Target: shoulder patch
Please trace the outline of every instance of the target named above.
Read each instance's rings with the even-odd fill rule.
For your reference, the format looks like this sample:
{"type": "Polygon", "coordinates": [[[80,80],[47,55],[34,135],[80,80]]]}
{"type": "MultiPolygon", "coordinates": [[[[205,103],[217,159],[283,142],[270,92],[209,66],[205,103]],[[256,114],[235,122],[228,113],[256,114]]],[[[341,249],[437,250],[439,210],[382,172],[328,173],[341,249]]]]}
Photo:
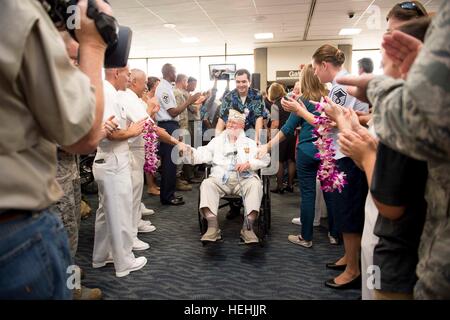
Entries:
{"type": "Polygon", "coordinates": [[[169,102],[169,94],[167,93],[163,93],[162,95],[162,99],[165,104],[168,104],[169,102]]]}
{"type": "Polygon", "coordinates": [[[337,89],[339,90],[334,91],[331,98],[332,98],[332,101],[339,105],[344,106],[346,101],[347,93],[341,88],[337,89]]]}

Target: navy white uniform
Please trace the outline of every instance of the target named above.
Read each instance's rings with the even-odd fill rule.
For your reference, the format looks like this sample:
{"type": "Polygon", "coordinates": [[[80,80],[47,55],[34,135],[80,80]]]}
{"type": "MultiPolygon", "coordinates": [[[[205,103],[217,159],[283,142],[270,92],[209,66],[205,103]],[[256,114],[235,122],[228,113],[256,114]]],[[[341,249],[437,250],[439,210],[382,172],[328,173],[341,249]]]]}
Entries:
{"type": "MultiPolygon", "coordinates": [[[[144,180],[143,169],[145,158],[145,147],[144,149],[145,142],[142,134],[140,135],[129,139],[128,142],[130,150],[130,159],[131,179],[133,192],[132,203],[132,227],[133,239],[137,238],[138,224],[141,218],[141,204],[144,180]]],[[[125,109],[126,117],[129,122],[137,122],[149,116],[146,111],[147,106],[132,90],[128,89],[124,91],[119,92],[119,105],[125,109]]]]}
{"type": "MultiPolygon", "coordinates": [[[[96,215],[93,257],[93,268],[102,267],[107,263],[113,261],[118,276],[135,264],[135,257],[132,251],[133,239],[131,232],[132,198],[132,189],[128,141],[111,141],[103,138],[99,145],[93,167],[94,176],[98,185],[99,205],[96,215]]],[[[126,114],[124,108],[119,108],[118,101],[118,92],[108,81],[104,81],[104,95],[105,99],[104,120],[114,115],[120,129],[126,128],[126,114]]]]}

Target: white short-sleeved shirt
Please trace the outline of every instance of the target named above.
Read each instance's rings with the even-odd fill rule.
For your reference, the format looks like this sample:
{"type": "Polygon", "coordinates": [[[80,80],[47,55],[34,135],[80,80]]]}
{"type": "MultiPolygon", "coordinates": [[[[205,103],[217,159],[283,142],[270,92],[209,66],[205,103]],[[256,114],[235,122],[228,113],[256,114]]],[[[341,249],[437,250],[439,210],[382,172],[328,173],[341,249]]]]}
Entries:
{"type": "Polygon", "coordinates": [[[157,114],[156,121],[169,121],[171,120],[179,122],[179,118],[178,116],[174,118],[170,116],[167,110],[178,107],[175,98],[172,85],[166,80],[162,79],[157,88],[155,94],[157,98],[160,105],[160,109],[157,114]]]}
{"type": "MultiPolygon", "coordinates": [[[[118,104],[118,91],[112,86],[113,85],[106,80],[103,82],[104,90],[104,110],[103,123],[110,117],[114,115],[115,116],[114,120],[119,124],[119,129],[125,130],[127,126],[126,123],[126,113],[124,108],[118,104]]],[[[128,150],[128,145],[127,141],[112,141],[106,138],[100,141],[98,149],[99,152],[110,152],[113,150],[117,152],[124,152],[128,150]]]]}
{"type": "MultiPolygon", "coordinates": [[[[132,122],[137,122],[145,118],[149,118],[146,110],[147,106],[144,101],[139,98],[136,93],[129,89],[125,91],[120,91],[118,97],[118,102],[120,107],[125,109],[126,117],[129,123],[132,122]]],[[[145,142],[142,133],[140,136],[131,138],[128,140],[130,147],[143,147],[145,142]]]]}
{"type": "MultiPolygon", "coordinates": [[[[336,76],[333,80],[331,89],[329,93],[329,97],[334,102],[339,105],[347,108],[351,108],[356,111],[369,112],[369,105],[360,101],[353,96],[347,93],[346,87],[341,85],[336,82],[336,78],[349,74],[346,70],[342,69],[336,76]]],[[[338,130],[334,128],[330,136],[333,138],[333,145],[336,151],[335,159],[340,159],[346,157],[340,150],[340,148],[337,142],[337,138],[338,130]]]]}

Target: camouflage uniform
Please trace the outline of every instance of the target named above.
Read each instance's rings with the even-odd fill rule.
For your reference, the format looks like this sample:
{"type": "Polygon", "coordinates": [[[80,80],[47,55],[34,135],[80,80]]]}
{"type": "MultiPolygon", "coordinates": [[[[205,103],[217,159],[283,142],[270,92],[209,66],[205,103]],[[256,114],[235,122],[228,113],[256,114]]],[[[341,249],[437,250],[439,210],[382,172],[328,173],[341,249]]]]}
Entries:
{"type": "MultiPolygon", "coordinates": [[[[190,95],[186,90],[176,88],[173,90],[176,101],[178,107],[182,105],[186,102],[190,95]]],[[[189,131],[188,112],[188,108],[184,109],[179,115],[179,125],[180,129],[183,129],[189,131]]],[[[180,178],[187,165],[180,164],[178,165],[177,166],[177,178],[180,178]]],[[[186,140],[188,139],[185,135],[183,138],[183,142],[189,144],[191,142],[186,140]]],[[[193,178],[191,177],[184,177],[187,178],[193,178]]],[[[193,137],[191,137],[192,141],[193,137]]]]}
{"type": "Polygon", "coordinates": [[[428,211],[419,249],[419,262],[416,271],[419,279],[415,287],[414,294],[416,299],[450,299],[450,142],[450,41],[450,1],[445,1],[428,30],[424,46],[411,69],[406,81],[389,79],[385,77],[377,77],[369,83],[367,94],[374,107],[374,123],[377,134],[384,143],[396,150],[419,160],[427,161],[429,173],[426,190],[426,199],[428,203],[428,211]]]}
{"type": "MultiPolygon", "coordinates": [[[[186,90],[175,88],[174,90],[175,100],[176,98],[177,107],[178,107],[186,102],[190,95],[189,94],[186,90]]],[[[188,112],[187,107],[184,111],[179,114],[179,123],[180,129],[184,129],[188,130],[188,112]]]]}
{"type": "Polygon", "coordinates": [[[72,259],[74,259],[77,251],[78,243],[78,235],[81,218],[81,191],[78,161],[78,156],[70,154],[58,149],[57,177],[56,178],[64,193],[63,197],[51,207],[52,211],[58,214],[62,221],[69,239],[70,249],[72,259]]]}

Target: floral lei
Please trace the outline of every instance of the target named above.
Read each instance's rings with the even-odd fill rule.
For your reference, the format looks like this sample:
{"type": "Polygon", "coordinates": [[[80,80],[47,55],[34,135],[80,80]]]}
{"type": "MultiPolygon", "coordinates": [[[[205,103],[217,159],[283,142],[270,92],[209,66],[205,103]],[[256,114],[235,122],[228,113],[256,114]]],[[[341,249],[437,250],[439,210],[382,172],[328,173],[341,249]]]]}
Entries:
{"type": "Polygon", "coordinates": [[[316,106],[316,110],[321,114],[315,117],[313,135],[318,138],[314,143],[318,150],[318,153],[314,156],[321,161],[317,174],[317,178],[321,181],[321,189],[326,192],[334,192],[336,189],[341,193],[344,186],[347,182],[345,178],[346,174],[338,170],[334,157],[335,155],[335,151],[332,144],[333,140],[329,135],[332,129],[331,120],[325,115],[323,106],[319,102],[316,106]]]}
{"type": "Polygon", "coordinates": [[[145,141],[145,157],[144,170],[146,173],[155,174],[157,167],[158,159],[157,155],[158,147],[158,135],[156,131],[156,127],[151,120],[147,120],[144,126],[143,137],[145,141]]]}

